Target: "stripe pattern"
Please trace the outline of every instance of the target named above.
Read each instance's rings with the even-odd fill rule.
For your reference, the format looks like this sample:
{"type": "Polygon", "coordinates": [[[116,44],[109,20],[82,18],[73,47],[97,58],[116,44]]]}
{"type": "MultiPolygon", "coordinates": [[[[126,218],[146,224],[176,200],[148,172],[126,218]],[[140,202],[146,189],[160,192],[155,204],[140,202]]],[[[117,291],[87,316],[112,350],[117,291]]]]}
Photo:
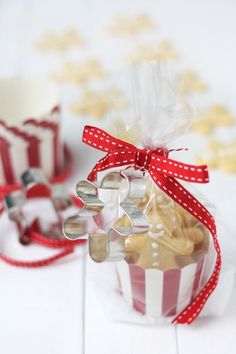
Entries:
{"type": "Polygon", "coordinates": [[[117,263],[117,270],[119,281],[120,291],[129,305],[144,315],[155,318],[164,317],[170,317],[178,315],[192,300],[199,292],[204,284],[205,279],[206,268],[205,268],[207,256],[205,255],[196,263],[190,264],[181,269],[171,269],[163,272],[157,269],[143,269],[135,265],[129,265],[124,260],[117,263]]]}
{"type": "Polygon", "coordinates": [[[56,106],[46,115],[37,119],[29,119],[16,126],[9,125],[6,121],[0,119],[0,184],[11,184],[19,183],[21,175],[28,169],[31,167],[42,168],[49,179],[59,174],[63,165],[63,146],[60,139],[60,133],[59,129],[60,125],[60,110],[58,106],[56,106]]]}

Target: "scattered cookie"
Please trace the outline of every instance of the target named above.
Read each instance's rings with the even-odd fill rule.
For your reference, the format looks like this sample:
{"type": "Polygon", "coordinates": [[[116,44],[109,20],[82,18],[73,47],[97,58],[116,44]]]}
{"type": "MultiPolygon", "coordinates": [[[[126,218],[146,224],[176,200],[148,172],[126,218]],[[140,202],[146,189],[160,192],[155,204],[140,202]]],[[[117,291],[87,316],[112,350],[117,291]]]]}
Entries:
{"type": "Polygon", "coordinates": [[[155,44],[141,44],[135,47],[127,58],[127,61],[133,63],[145,61],[174,61],[179,59],[179,55],[175,50],[170,42],[166,40],[162,40],[162,41],[154,43],[155,44]]]}
{"type": "Polygon", "coordinates": [[[101,91],[87,90],[83,91],[81,96],[78,101],[71,104],[70,109],[71,113],[75,115],[82,116],[84,115],[99,119],[103,118],[107,115],[109,110],[113,108],[118,106],[120,109],[125,106],[125,102],[124,97],[118,90],[114,89],[110,89],[109,91],[101,91]]]}
{"type": "Polygon", "coordinates": [[[99,61],[95,59],[89,59],[83,62],[65,62],[62,67],[59,71],[51,75],[52,79],[60,83],[71,83],[75,85],[82,85],[86,83],[91,80],[101,79],[105,76],[105,72],[101,65],[99,61]]]}
{"type": "Polygon", "coordinates": [[[208,151],[197,157],[197,160],[200,164],[205,163],[210,167],[213,168],[217,168],[227,173],[236,173],[236,140],[234,140],[229,143],[225,143],[221,142],[218,140],[213,140],[209,143],[208,147],[208,151]]]}
{"type": "Polygon", "coordinates": [[[207,86],[206,85],[198,76],[194,71],[188,70],[187,70],[180,75],[178,79],[178,90],[180,94],[184,96],[193,93],[202,93],[206,91],[207,90],[207,86]]]}
{"type": "Polygon", "coordinates": [[[123,15],[117,16],[111,24],[107,26],[106,31],[109,35],[118,37],[121,36],[133,36],[141,33],[147,31],[153,30],[155,27],[154,23],[152,21],[147,14],[139,14],[137,15],[132,17],[123,15]]]}
{"type": "Polygon", "coordinates": [[[35,45],[35,48],[40,51],[45,52],[54,52],[58,53],[63,52],[72,48],[81,47],[85,45],[85,42],[82,36],[78,33],[76,29],[72,28],[71,29],[65,30],[63,33],[45,32],[35,45]]]}
{"type": "Polygon", "coordinates": [[[233,115],[227,110],[227,108],[222,105],[214,105],[204,110],[198,114],[196,118],[191,127],[191,130],[202,134],[207,135],[213,131],[216,127],[228,127],[234,125],[235,121],[235,119],[233,115]]]}

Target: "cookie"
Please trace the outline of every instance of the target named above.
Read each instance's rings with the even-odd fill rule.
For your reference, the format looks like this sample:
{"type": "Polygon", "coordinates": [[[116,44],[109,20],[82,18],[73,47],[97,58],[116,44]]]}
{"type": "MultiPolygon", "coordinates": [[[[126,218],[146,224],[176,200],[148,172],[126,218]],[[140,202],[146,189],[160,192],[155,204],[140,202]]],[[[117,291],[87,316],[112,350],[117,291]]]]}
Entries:
{"type": "Polygon", "coordinates": [[[128,36],[132,36],[140,34],[140,33],[152,30],[155,28],[155,25],[147,14],[142,13],[135,16],[127,16],[121,15],[116,17],[111,24],[108,25],[105,30],[111,36],[117,37],[128,36]]]}
{"type": "Polygon", "coordinates": [[[170,42],[166,40],[162,40],[162,41],[155,43],[151,45],[144,43],[139,45],[135,47],[127,57],[125,61],[135,63],[146,61],[175,61],[179,59],[179,55],[175,50],[170,42]]]}
{"type": "Polygon", "coordinates": [[[198,163],[203,164],[203,163],[208,165],[208,167],[219,169],[227,173],[231,174],[236,173],[236,140],[234,140],[230,142],[225,143],[221,142],[218,140],[213,140],[208,144],[208,148],[207,151],[196,157],[198,163]]]}
{"type": "Polygon", "coordinates": [[[76,85],[83,85],[91,80],[96,80],[103,79],[105,75],[105,72],[100,63],[97,59],[88,59],[85,61],[80,63],[76,62],[70,61],[63,63],[62,67],[59,71],[52,74],[51,77],[54,80],[60,83],[70,83],[76,85]]]}
{"type": "Polygon", "coordinates": [[[193,93],[202,93],[206,91],[207,87],[205,83],[201,80],[195,72],[191,70],[187,70],[180,75],[178,79],[177,90],[179,94],[184,96],[193,93]]]}
{"type": "Polygon", "coordinates": [[[44,52],[51,52],[60,53],[75,47],[80,47],[84,46],[85,42],[84,38],[78,33],[76,29],[72,28],[62,32],[64,33],[45,32],[42,36],[36,43],[34,47],[38,50],[44,52]]]}
{"type": "Polygon", "coordinates": [[[112,88],[108,91],[103,91],[87,90],[83,91],[79,100],[71,104],[70,109],[71,113],[75,115],[82,116],[86,115],[96,119],[100,119],[106,117],[109,110],[110,109],[115,106],[115,107],[119,106],[120,108],[125,106],[125,101],[123,95],[117,90],[112,88]]]}
{"type": "Polygon", "coordinates": [[[227,110],[227,108],[222,105],[214,105],[202,111],[198,114],[197,115],[191,127],[191,130],[198,133],[205,135],[209,135],[215,128],[220,127],[229,127],[235,124],[235,119],[233,115],[227,110]]]}

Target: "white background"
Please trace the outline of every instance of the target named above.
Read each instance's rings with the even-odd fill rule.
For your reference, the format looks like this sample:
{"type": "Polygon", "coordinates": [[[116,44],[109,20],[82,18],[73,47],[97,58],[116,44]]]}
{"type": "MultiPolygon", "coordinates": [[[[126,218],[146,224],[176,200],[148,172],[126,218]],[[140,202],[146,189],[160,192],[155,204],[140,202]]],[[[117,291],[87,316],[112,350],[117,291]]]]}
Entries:
{"type": "MultiPolygon", "coordinates": [[[[11,268],[4,264],[0,264],[0,354],[73,354],[78,353],[95,354],[121,354],[162,353],[169,354],[222,353],[233,354],[236,350],[235,337],[236,313],[235,290],[232,295],[224,316],[199,320],[190,327],[165,325],[160,327],[146,327],[110,322],[105,316],[98,300],[87,279],[90,267],[82,250],[78,250],[76,255],[69,260],[44,269],[28,270],[11,268]]],[[[157,23],[156,38],[170,38],[183,57],[182,63],[187,68],[195,68],[208,84],[210,90],[204,99],[204,103],[224,103],[236,116],[236,43],[235,39],[236,27],[236,2],[232,0],[175,0],[137,0],[118,1],[112,0],[64,0],[0,0],[0,78],[18,74],[47,73],[52,71],[62,60],[53,54],[49,55],[35,53],[32,49],[32,45],[45,30],[62,30],[69,27],[75,27],[92,43],[86,50],[82,50],[79,57],[94,56],[98,57],[110,71],[120,66],[120,50],[131,46],[131,42],[121,43],[118,39],[115,45],[112,39],[104,36],[103,27],[115,13],[128,13],[133,14],[144,11],[150,14],[157,23]]],[[[201,186],[201,190],[217,207],[219,215],[227,230],[227,240],[222,232],[220,236],[223,247],[230,250],[232,255],[235,247],[236,178],[214,170],[211,174],[211,185],[201,186]]],[[[77,179],[83,178],[98,155],[80,143],[82,127],[85,121],[70,116],[66,107],[72,93],[68,87],[63,92],[62,102],[64,107],[63,126],[64,137],[76,155],[76,164],[70,186],[71,191],[77,179]]],[[[28,250],[7,240],[6,225],[1,223],[1,247],[16,257],[28,257],[28,250]]],[[[183,138],[182,143],[191,145],[192,151],[187,158],[190,159],[205,144],[205,140],[195,135],[183,138]]],[[[236,137],[236,129],[224,130],[215,133],[226,140],[236,137]]],[[[33,257],[46,255],[46,251],[31,247],[33,257]]],[[[216,302],[220,302],[219,295],[216,302]]]]}

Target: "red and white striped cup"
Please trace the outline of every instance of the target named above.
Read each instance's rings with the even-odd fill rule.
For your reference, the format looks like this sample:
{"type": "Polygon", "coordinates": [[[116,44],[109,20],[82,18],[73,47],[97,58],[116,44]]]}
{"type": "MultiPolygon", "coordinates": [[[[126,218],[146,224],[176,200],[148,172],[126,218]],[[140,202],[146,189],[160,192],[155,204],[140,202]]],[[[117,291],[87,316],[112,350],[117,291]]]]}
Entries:
{"type": "Polygon", "coordinates": [[[200,290],[207,279],[209,267],[208,266],[208,256],[202,254],[197,263],[193,263],[181,268],[172,269],[165,271],[161,271],[157,269],[144,269],[135,265],[127,264],[125,260],[117,263],[117,270],[118,274],[120,291],[123,295],[126,301],[136,310],[147,316],[155,318],[173,316],[177,315],[179,313],[187,306],[200,290]]]}
{"type": "Polygon", "coordinates": [[[60,137],[60,110],[58,104],[58,93],[57,86],[49,80],[45,78],[27,77],[15,77],[7,79],[0,80],[0,184],[14,184],[20,182],[20,177],[24,171],[31,167],[35,167],[42,168],[46,174],[48,178],[52,178],[60,172],[63,165],[63,148],[60,137]]]}

